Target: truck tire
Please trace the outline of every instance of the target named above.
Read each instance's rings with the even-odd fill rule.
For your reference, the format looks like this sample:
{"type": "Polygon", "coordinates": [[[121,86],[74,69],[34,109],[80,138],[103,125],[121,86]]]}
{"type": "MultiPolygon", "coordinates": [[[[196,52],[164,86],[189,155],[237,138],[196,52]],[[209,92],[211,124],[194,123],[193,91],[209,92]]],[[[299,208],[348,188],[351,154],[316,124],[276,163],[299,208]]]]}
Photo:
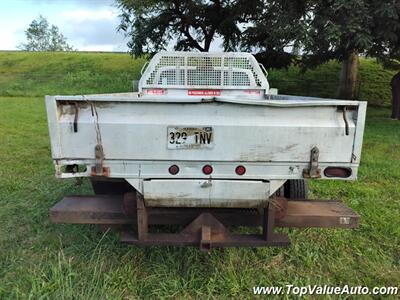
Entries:
{"type": "Polygon", "coordinates": [[[306,181],[301,179],[298,179],[294,180],[287,180],[284,185],[284,194],[286,198],[294,200],[299,199],[299,200],[303,199],[307,199],[308,195],[308,186],[306,181]]]}
{"type": "Polygon", "coordinates": [[[96,195],[122,195],[128,192],[131,192],[136,190],[127,182],[123,179],[119,179],[103,178],[101,177],[97,178],[93,177],[91,178],[90,178],[93,190],[96,195]]]}

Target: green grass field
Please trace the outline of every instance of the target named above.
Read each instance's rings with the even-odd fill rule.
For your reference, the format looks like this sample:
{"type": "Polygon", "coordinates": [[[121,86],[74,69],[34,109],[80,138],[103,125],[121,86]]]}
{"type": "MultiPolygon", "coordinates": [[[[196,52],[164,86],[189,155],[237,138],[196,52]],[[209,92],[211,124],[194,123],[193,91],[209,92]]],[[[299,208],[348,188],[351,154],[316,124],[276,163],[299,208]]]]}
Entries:
{"type": "Polygon", "coordinates": [[[400,122],[388,120],[388,109],[369,109],[361,166],[357,182],[316,181],[311,183],[311,196],[315,198],[340,198],[362,216],[360,228],[355,230],[325,230],[321,229],[287,230],[293,245],[285,249],[274,248],[254,249],[247,248],[231,249],[217,249],[208,254],[193,248],[156,247],[144,249],[120,244],[116,233],[101,234],[95,226],[81,225],[56,225],[50,223],[48,215],[50,207],[67,194],[91,194],[92,190],[87,180],[77,187],[74,180],[58,180],[54,179],[43,97],[0,97],[0,299],[127,299],[150,298],[253,298],[252,287],[256,285],[273,286],[316,284],[362,286],[400,286],[400,122]]]}
{"type": "MultiPolygon", "coordinates": [[[[132,81],[140,78],[140,70],[146,59],[133,60],[128,54],[115,53],[49,52],[30,53],[24,52],[10,52],[0,51],[0,96],[42,96],[46,94],[76,94],[132,91],[132,81]]],[[[340,65],[334,60],[313,70],[302,73],[298,67],[291,67],[287,70],[269,70],[269,78],[272,87],[278,88],[280,93],[326,97],[335,97],[339,77],[340,65]]],[[[386,106],[390,104],[391,95],[389,83],[395,71],[386,70],[374,60],[360,58],[360,70],[359,99],[368,101],[370,105],[379,106],[386,106]]]]}
{"type": "Polygon", "coordinates": [[[128,54],[114,53],[90,53],[68,52],[38,52],[34,53],[22,52],[0,52],[0,95],[5,96],[41,96],[47,94],[73,94],[132,91],[132,80],[140,78],[140,70],[145,61],[144,59],[133,60],[128,54]]]}

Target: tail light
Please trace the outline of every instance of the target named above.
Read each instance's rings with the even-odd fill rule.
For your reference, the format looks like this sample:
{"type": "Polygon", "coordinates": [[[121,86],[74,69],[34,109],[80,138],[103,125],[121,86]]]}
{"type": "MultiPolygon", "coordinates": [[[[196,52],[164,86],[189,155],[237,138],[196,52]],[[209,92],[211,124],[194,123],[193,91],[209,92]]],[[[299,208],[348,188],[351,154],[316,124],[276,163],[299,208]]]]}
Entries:
{"type": "Polygon", "coordinates": [[[331,177],[346,178],[350,177],[352,175],[352,171],[351,168],[341,167],[328,167],[324,169],[324,175],[327,177],[331,177]]]}
{"type": "Polygon", "coordinates": [[[208,175],[212,173],[213,171],[213,170],[212,166],[208,165],[205,165],[202,169],[203,173],[206,175],[208,175]]]}
{"type": "Polygon", "coordinates": [[[235,171],[237,175],[244,175],[246,171],[246,168],[244,166],[240,165],[236,167],[235,171]]]}
{"type": "Polygon", "coordinates": [[[168,170],[170,171],[168,172],[172,175],[176,175],[179,171],[179,167],[177,165],[174,165],[170,166],[168,170]]]}

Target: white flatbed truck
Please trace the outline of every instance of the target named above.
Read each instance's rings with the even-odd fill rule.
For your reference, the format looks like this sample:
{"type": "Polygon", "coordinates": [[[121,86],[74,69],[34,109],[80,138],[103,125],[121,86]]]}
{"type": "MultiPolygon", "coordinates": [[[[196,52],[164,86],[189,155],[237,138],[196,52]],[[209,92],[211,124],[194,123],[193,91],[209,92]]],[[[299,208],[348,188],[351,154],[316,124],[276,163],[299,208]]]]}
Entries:
{"type": "Polygon", "coordinates": [[[249,53],[216,53],[162,52],[155,55],[144,69],[136,93],[60,96],[45,96],[52,153],[57,178],[91,177],[96,196],[67,196],[50,210],[51,219],[57,223],[90,223],[123,226],[122,241],[142,245],[199,245],[203,250],[215,246],[283,246],[290,243],[285,235],[273,232],[274,226],[289,227],[330,227],[353,228],[357,226],[359,217],[342,202],[307,200],[305,179],[356,180],[360,161],[367,102],[280,95],[269,87],[265,70],[249,53]],[[179,224],[187,226],[181,233],[150,233],[148,229],[151,224],[179,224]],[[231,234],[227,227],[231,225],[263,226],[263,233],[259,235],[231,234]]]}

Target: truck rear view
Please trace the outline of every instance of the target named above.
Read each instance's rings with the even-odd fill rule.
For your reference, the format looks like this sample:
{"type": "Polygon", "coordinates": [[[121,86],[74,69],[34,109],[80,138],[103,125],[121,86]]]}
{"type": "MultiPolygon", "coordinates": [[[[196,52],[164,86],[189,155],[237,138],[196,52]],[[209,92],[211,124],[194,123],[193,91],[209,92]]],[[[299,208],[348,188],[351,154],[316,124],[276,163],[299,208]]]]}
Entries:
{"type": "Polygon", "coordinates": [[[252,55],[245,53],[217,53],[162,52],[154,56],[143,72],[137,93],[106,94],[69,96],[46,96],[46,103],[52,152],[57,178],[90,177],[96,196],[67,196],[50,210],[51,219],[57,223],[89,223],[122,226],[121,238],[124,242],[142,245],[199,245],[203,250],[215,246],[283,246],[289,243],[288,236],[274,232],[274,227],[330,227],[353,228],[358,225],[358,216],[340,201],[307,200],[305,179],[356,180],[359,165],[366,110],[366,102],[278,95],[269,86],[264,68],[260,66],[252,55]],[[230,225],[262,226],[262,233],[258,235],[233,234],[228,229],[230,225]],[[152,233],[148,229],[155,225],[181,224],[185,228],[177,233],[152,233]]]}

